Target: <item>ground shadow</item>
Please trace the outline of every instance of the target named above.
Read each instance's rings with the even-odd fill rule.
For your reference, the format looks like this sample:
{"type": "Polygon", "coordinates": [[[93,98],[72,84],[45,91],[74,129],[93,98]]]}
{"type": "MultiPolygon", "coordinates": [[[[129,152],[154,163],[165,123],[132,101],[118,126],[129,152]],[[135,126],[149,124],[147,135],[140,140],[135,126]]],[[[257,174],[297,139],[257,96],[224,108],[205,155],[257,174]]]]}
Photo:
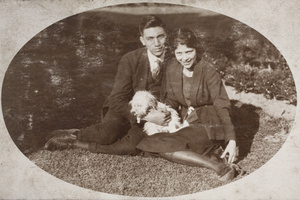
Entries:
{"type": "Polygon", "coordinates": [[[241,160],[247,156],[250,151],[253,140],[255,135],[258,131],[260,123],[259,122],[260,115],[256,112],[262,109],[254,106],[250,104],[243,104],[242,102],[235,100],[231,100],[232,120],[233,124],[235,128],[238,146],[239,146],[239,151],[238,160],[241,160]]]}

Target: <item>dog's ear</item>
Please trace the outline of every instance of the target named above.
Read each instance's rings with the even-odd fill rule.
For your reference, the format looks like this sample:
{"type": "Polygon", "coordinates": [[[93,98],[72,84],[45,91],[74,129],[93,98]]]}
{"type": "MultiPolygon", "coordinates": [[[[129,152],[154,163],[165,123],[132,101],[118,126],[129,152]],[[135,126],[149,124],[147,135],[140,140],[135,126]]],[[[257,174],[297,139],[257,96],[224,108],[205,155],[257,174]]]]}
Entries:
{"type": "Polygon", "coordinates": [[[149,98],[149,106],[152,108],[157,109],[157,105],[158,103],[156,99],[152,94],[149,98]]]}
{"type": "Polygon", "coordinates": [[[132,100],[128,103],[130,107],[130,112],[135,115],[136,115],[136,111],[137,112],[135,107],[136,107],[133,100],[132,100]]]}
{"type": "Polygon", "coordinates": [[[128,104],[130,108],[129,108],[132,113],[133,108],[133,104],[132,106],[133,102],[131,100],[128,104]]]}

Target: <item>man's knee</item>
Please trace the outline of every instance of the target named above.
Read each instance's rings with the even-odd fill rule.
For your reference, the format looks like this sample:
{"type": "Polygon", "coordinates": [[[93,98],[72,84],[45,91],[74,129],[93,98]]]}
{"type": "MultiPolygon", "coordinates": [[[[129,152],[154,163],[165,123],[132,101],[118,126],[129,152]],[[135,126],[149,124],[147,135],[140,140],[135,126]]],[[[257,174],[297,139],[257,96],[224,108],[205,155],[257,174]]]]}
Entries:
{"type": "Polygon", "coordinates": [[[134,129],[134,127],[128,132],[129,133],[114,143],[110,145],[105,145],[95,144],[93,148],[90,148],[91,151],[94,152],[109,154],[122,155],[135,155],[142,151],[136,148],[137,144],[141,141],[144,135],[142,129],[135,127],[134,129]]]}
{"type": "Polygon", "coordinates": [[[126,134],[129,129],[129,122],[126,121],[126,119],[120,117],[114,114],[110,113],[111,114],[105,115],[107,116],[104,121],[86,128],[81,129],[78,133],[78,140],[82,141],[91,142],[95,142],[99,144],[106,145],[111,144],[122,138],[126,134]]]}

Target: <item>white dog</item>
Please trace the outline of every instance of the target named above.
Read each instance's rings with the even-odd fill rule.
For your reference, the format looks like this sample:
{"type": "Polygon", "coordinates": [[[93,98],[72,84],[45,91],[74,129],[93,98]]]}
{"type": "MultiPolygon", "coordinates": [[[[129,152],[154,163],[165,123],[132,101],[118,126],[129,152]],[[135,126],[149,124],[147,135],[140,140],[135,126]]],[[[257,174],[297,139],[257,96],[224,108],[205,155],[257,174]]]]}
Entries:
{"type": "Polygon", "coordinates": [[[167,105],[158,101],[150,92],[146,91],[138,91],[133,97],[131,101],[128,103],[132,106],[131,113],[134,114],[137,118],[137,122],[140,123],[140,120],[144,118],[149,113],[154,110],[160,110],[163,112],[169,111],[171,114],[171,120],[168,125],[169,126],[163,126],[150,122],[146,122],[144,126],[144,131],[145,131],[147,135],[152,135],[156,133],[163,132],[167,132],[172,133],[179,129],[180,128],[182,128],[181,120],[177,113],[174,109],[167,105]]]}

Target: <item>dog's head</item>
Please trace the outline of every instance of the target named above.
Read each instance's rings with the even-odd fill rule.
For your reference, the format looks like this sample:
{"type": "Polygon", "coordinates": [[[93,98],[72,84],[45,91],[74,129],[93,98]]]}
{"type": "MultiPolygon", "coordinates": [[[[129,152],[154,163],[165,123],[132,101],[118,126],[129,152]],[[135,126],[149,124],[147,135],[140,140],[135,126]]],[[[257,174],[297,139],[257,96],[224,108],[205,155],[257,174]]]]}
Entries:
{"type": "Polygon", "coordinates": [[[150,92],[146,91],[139,91],[137,92],[136,92],[132,99],[129,103],[131,106],[131,113],[135,115],[137,117],[142,119],[142,118],[146,116],[151,109],[156,109],[157,105],[157,100],[150,92]]]}

